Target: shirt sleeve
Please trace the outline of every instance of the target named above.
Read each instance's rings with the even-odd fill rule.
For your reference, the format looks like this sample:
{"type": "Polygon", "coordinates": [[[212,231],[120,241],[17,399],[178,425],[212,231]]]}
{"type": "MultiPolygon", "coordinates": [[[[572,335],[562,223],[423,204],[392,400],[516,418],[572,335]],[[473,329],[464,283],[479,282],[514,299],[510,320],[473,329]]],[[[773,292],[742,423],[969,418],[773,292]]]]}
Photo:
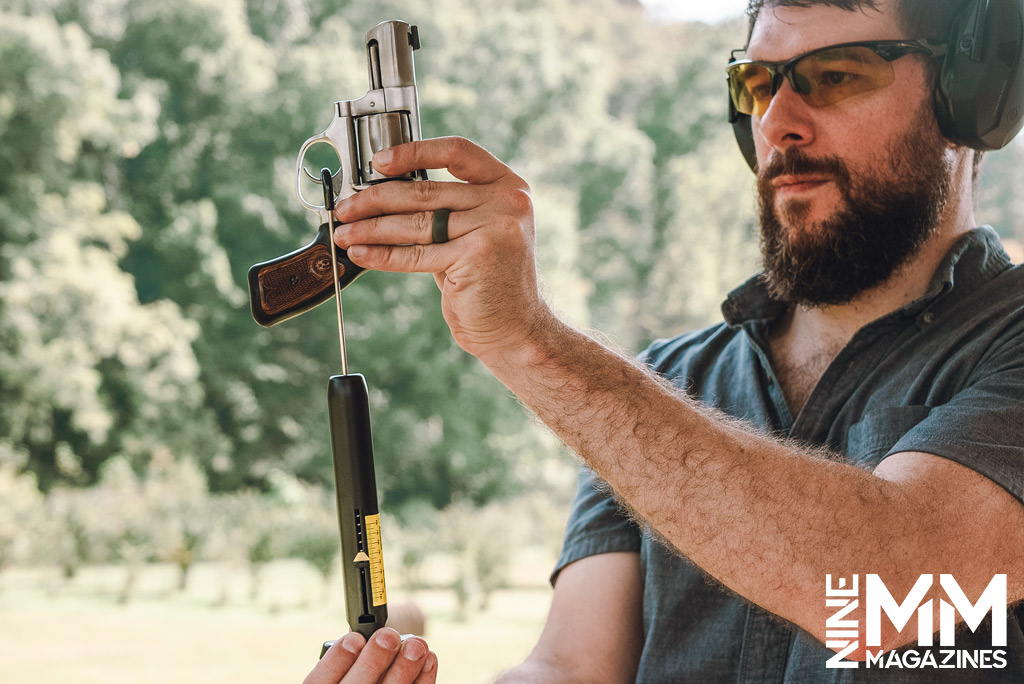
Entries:
{"type": "Polygon", "coordinates": [[[639,528],[623,511],[612,495],[610,487],[585,465],[580,472],[577,490],[566,528],[561,554],[551,575],[550,582],[554,585],[561,570],[571,563],[589,556],[617,552],[640,552],[641,534],[639,528]]]}
{"type": "Polygon", "coordinates": [[[964,388],[947,403],[933,407],[925,418],[900,438],[885,455],[913,451],[933,454],[955,461],[988,477],[1024,503],[1024,341],[1016,339],[979,365],[964,388]]]}

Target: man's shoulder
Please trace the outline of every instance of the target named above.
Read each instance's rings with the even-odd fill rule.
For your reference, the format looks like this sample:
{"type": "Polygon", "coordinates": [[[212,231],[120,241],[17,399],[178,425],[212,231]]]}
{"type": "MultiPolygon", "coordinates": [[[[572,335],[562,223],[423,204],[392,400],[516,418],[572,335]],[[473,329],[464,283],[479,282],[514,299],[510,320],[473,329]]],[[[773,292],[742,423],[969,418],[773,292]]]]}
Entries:
{"type": "Polygon", "coordinates": [[[640,361],[657,372],[666,375],[684,373],[696,363],[706,363],[719,358],[745,334],[739,326],[731,326],[723,322],[705,328],[684,333],[670,338],[658,339],[651,343],[639,356],[640,361]]]}
{"type": "Polygon", "coordinates": [[[1019,303],[1024,300],[1024,264],[1012,264],[1008,268],[993,279],[992,284],[996,287],[1004,290],[1019,303]]]}
{"type": "Polygon", "coordinates": [[[1024,265],[1009,265],[988,279],[958,284],[946,301],[941,299],[925,307],[924,311],[934,310],[936,315],[944,315],[947,319],[947,324],[964,333],[985,336],[992,335],[996,338],[1015,337],[1024,331],[1024,265]]]}

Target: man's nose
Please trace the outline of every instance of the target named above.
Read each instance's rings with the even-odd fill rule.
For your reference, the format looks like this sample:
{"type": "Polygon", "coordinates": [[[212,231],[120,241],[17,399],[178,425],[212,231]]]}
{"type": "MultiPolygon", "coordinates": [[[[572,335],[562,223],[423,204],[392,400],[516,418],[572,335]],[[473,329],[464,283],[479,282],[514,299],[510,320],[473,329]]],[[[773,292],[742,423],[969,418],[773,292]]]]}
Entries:
{"type": "Polygon", "coordinates": [[[766,156],[769,151],[784,153],[789,147],[810,145],[814,139],[814,130],[811,109],[795,91],[787,79],[783,79],[782,84],[772,98],[767,109],[759,119],[753,119],[757,138],[771,150],[763,150],[766,156]]]}

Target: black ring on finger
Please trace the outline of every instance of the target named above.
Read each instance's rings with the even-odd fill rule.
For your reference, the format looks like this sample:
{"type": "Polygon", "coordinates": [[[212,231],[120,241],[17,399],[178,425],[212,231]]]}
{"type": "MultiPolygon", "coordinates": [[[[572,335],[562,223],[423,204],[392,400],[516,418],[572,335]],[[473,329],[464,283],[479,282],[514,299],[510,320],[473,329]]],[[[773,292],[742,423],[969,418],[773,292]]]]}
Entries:
{"type": "Polygon", "coordinates": [[[452,210],[441,208],[434,211],[432,221],[432,242],[435,244],[445,243],[449,240],[448,229],[448,221],[452,210]]]}

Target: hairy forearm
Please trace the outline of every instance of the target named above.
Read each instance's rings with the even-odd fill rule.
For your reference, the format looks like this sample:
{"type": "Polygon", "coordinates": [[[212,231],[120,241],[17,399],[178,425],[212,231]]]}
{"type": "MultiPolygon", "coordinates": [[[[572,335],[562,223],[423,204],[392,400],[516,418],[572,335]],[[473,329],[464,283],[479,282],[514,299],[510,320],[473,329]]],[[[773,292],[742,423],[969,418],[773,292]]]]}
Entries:
{"type": "MultiPolygon", "coordinates": [[[[771,438],[694,402],[635,364],[564,325],[553,322],[519,360],[506,356],[488,363],[494,373],[613,488],[619,497],[674,547],[738,594],[816,634],[824,628],[822,592],[826,573],[845,575],[869,572],[896,578],[914,551],[906,542],[927,535],[927,520],[897,485],[857,468],[828,459],[827,455],[771,438]]],[[[927,572],[928,558],[919,558],[914,572],[927,572]]],[[[940,545],[931,547],[936,555],[944,552],[940,545]]]]}

